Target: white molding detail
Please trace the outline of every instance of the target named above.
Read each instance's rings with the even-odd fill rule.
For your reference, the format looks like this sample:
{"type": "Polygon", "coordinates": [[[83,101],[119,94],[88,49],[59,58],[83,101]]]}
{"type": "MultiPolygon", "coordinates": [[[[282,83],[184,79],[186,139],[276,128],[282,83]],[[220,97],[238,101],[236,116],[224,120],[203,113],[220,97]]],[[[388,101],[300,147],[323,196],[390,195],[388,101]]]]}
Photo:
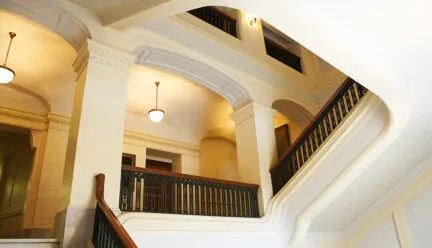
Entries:
{"type": "Polygon", "coordinates": [[[186,56],[166,50],[153,47],[144,46],[136,49],[133,53],[136,56],[138,64],[165,70],[188,78],[210,89],[223,97],[231,104],[234,109],[241,107],[250,102],[250,97],[246,89],[234,80],[223,73],[207,65],[186,56]]]}
{"type": "Polygon", "coordinates": [[[38,23],[43,26],[58,34],[69,43],[77,50],[80,48],[91,35],[86,25],[69,11],[64,8],[58,3],[51,0],[34,0],[30,1],[26,0],[0,0],[0,8],[16,13],[38,23]]]}
{"type": "Polygon", "coordinates": [[[251,103],[241,108],[230,114],[230,118],[235,122],[235,125],[239,125],[246,121],[247,121],[255,117],[254,110],[254,103],[251,103]]]}
{"type": "Polygon", "coordinates": [[[5,108],[0,107],[0,123],[26,128],[32,130],[37,130],[39,131],[46,130],[47,125],[47,121],[45,117],[38,115],[22,111],[5,108]]]}
{"type": "Polygon", "coordinates": [[[63,116],[51,113],[48,113],[47,117],[49,121],[48,126],[49,124],[49,129],[54,129],[60,131],[69,132],[70,120],[70,118],[63,116]]]}
{"type": "Polygon", "coordinates": [[[79,49],[77,57],[73,64],[74,69],[78,75],[77,78],[81,75],[88,63],[90,61],[110,68],[123,73],[128,73],[131,66],[134,64],[135,58],[134,56],[102,44],[90,39],[88,39],[86,43],[79,49]]]}
{"type": "Polygon", "coordinates": [[[230,114],[230,118],[234,121],[236,125],[239,125],[246,121],[251,120],[249,119],[255,118],[256,115],[263,116],[268,116],[269,119],[273,121],[274,118],[277,112],[276,110],[270,107],[268,107],[264,105],[253,102],[252,102],[248,104],[230,114]]]}
{"type": "Polygon", "coordinates": [[[121,72],[127,73],[132,65],[134,64],[135,58],[134,56],[118,50],[102,44],[90,39],[87,40],[87,44],[89,52],[89,60],[96,63],[103,65],[121,72]]]}

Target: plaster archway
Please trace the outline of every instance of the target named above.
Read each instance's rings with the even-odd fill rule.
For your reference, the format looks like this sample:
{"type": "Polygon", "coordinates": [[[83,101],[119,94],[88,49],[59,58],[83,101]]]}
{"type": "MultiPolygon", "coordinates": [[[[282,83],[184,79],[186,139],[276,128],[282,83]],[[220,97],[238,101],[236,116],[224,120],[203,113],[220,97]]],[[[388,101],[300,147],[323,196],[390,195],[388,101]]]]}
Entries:
{"type": "Polygon", "coordinates": [[[237,82],[225,74],[203,63],[186,56],[166,50],[153,47],[144,46],[136,49],[133,53],[137,59],[136,63],[142,65],[164,70],[180,75],[206,87],[225,98],[231,105],[235,109],[243,106],[251,100],[250,96],[246,89],[237,82]]]}
{"type": "Polygon", "coordinates": [[[13,1],[9,0],[0,0],[0,8],[17,14],[27,18],[45,27],[61,36],[65,40],[77,51],[84,43],[89,38],[91,38],[91,34],[85,24],[74,15],[59,4],[51,0],[34,0],[30,1],[24,0],[17,0],[13,1]]]}

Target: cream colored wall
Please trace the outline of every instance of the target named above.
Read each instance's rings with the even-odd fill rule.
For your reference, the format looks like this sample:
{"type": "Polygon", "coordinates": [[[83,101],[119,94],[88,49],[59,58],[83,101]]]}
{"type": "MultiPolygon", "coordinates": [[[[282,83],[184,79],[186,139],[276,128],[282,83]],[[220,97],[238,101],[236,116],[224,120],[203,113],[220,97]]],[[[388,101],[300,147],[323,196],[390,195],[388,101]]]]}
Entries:
{"type": "Polygon", "coordinates": [[[207,138],[202,140],[200,146],[201,150],[199,167],[200,171],[200,175],[207,177],[222,179],[226,180],[239,181],[238,169],[237,164],[237,152],[236,145],[234,142],[221,138],[207,138]]]}
{"type": "Polygon", "coordinates": [[[291,144],[299,137],[303,130],[301,127],[300,127],[294,122],[290,120],[282,114],[278,112],[275,114],[274,121],[274,127],[275,129],[286,124],[288,125],[289,132],[291,144]]]}

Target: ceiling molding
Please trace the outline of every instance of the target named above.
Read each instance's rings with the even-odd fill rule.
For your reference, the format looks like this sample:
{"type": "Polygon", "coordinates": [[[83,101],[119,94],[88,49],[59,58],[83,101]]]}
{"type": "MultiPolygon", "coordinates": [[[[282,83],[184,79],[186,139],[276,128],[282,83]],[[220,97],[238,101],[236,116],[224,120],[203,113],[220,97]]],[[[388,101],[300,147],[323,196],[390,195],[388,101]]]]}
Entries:
{"type": "Polygon", "coordinates": [[[191,58],[183,55],[166,50],[153,47],[144,46],[136,49],[133,53],[137,59],[136,63],[142,65],[164,70],[180,75],[193,81],[215,92],[220,95],[228,101],[234,109],[236,109],[247,104],[251,99],[249,94],[243,86],[225,74],[209,66],[191,58]]]}
{"type": "Polygon", "coordinates": [[[69,11],[64,8],[58,3],[51,0],[34,0],[30,1],[26,0],[0,0],[0,9],[8,10],[9,11],[25,17],[45,27],[61,36],[65,40],[74,47],[77,52],[88,38],[92,38],[90,32],[84,23],[75,16],[69,11]]]}
{"type": "Polygon", "coordinates": [[[47,119],[43,116],[38,115],[26,112],[16,110],[0,107],[0,123],[9,125],[16,126],[33,130],[41,131],[46,130],[47,124],[47,119]]]}

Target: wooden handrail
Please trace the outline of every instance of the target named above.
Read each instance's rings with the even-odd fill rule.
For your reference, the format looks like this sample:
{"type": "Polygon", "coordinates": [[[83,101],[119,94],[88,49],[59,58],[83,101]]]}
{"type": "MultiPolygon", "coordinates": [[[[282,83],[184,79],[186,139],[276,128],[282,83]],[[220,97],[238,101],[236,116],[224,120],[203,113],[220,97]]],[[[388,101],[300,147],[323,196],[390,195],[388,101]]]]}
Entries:
{"type": "Polygon", "coordinates": [[[99,174],[94,177],[96,177],[96,196],[97,202],[102,212],[112,227],[118,237],[124,246],[128,248],[137,248],[137,246],[127,232],[123,227],[106,202],[104,198],[104,190],[105,174],[99,174]]]}
{"type": "Polygon", "coordinates": [[[270,172],[273,172],[284,160],[290,152],[294,149],[295,149],[298,144],[313,128],[316,122],[321,118],[323,114],[330,105],[336,100],[339,95],[350,82],[353,79],[347,78],[338,88],[326,103],[315,116],[305,129],[302,132],[295,141],[284,153],[279,159],[275,165],[271,167],[270,172]]]}
{"type": "Polygon", "coordinates": [[[122,165],[122,170],[132,171],[139,172],[148,173],[166,176],[185,179],[192,179],[206,181],[216,183],[228,184],[233,185],[247,187],[255,188],[258,189],[260,185],[231,181],[227,180],[217,179],[199,176],[183,174],[174,172],[164,171],[145,168],[126,166],[128,165],[122,165]]]}

